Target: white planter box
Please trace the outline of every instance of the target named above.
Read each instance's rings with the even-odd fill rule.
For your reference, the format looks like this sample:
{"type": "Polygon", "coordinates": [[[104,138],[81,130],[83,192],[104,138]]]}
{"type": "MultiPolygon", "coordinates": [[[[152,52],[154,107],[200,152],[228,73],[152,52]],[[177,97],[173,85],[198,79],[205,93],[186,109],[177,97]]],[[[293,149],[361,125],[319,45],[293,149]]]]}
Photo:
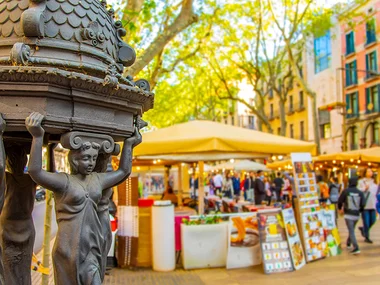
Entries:
{"type": "Polygon", "coordinates": [[[181,223],[182,249],[182,261],[184,269],[206,268],[219,267],[225,267],[226,265],[228,242],[228,223],[220,223],[222,224],[199,225],[194,225],[188,226],[181,223]]]}

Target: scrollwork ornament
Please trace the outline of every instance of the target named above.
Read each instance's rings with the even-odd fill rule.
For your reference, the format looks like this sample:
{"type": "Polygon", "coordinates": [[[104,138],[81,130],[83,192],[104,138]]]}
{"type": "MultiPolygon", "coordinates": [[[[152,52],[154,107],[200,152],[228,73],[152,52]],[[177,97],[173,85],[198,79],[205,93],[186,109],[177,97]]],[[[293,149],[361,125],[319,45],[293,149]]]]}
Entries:
{"type": "Polygon", "coordinates": [[[135,84],[137,86],[141,89],[148,92],[150,91],[150,85],[148,81],[144,79],[140,79],[136,81],[135,84]]]}
{"type": "Polygon", "coordinates": [[[11,48],[10,58],[11,62],[15,65],[28,65],[30,59],[31,49],[29,46],[22,43],[15,43],[13,46],[12,50],[11,48]]]}

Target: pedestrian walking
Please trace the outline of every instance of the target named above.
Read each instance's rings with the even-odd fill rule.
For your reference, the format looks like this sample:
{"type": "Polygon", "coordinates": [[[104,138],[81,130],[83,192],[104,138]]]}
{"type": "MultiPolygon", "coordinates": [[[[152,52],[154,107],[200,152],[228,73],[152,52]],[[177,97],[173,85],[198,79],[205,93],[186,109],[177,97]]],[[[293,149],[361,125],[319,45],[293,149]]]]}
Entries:
{"type": "Polygon", "coordinates": [[[326,203],[329,198],[329,187],[327,183],[323,181],[323,176],[321,175],[319,175],[315,178],[317,178],[317,191],[318,189],[320,203],[326,203]]]}
{"type": "Polygon", "coordinates": [[[371,244],[374,242],[370,238],[370,231],[371,227],[375,224],[376,220],[376,207],[378,186],[375,182],[373,178],[373,172],[371,168],[366,168],[363,173],[362,179],[359,180],[358,188],[363,192],[365,199],[365,207],[362,216],[363,223],[363,227],[358,227],[362,235],[365,239],[365,242],[371,244]]]}
{"type": "Polygon", "coordinates": [[[254,199],[254,192],[255,176],[253,171],[252,170],[249,174],[249,177],[246,178],[244,184],[244,190],[247,196],[247,198],[245,198],[249,201],[253,201],[254,199]]]}
{"type": "Polygon", "coordinates": [[[264,180],[266,195],[267,206],[270,206],[273,193],[272,192],[272,184],[269,178],[267,177],[265,177],[264,180]]]}
{"type": "Polygon", "coordinates": [[[277,202],[281,202],[281,189],[282,189],[284,185],[284,181],[281,177],[281,173],[279,172],[278,172],[276,177],[273,182],[275,187],[274,189],[276,196],[277,202]]]}
{"type": "Polygon", "coordinates": [[[331,203],[332,204],[335,206],[336,221],[338,217],[337,212],[337,205],[339,198],[340,189],[340,185],[337,177],[332,177],[331,179],[331,183],[329,187],[329,199],[331,203]]]}
{"type": "Polygon", "coordinates": [[[233,191],[234,195],[237,200],[240,198],[240,190],[241,192],[240,183],[240,179],[239,174],[240,173],[236,172],[235,171],[234,176],[232,179],[233,187],[233,191]]]}
{"type": "Polygon", "coordinates": [[[352,254],[359,254],[360,250],[356,239],[355,232],[355,228],[360,217],[360,213],[364,210],[365,200],[363,192],[357,188],[358,180],[356,177],[349,179],[349,187],[343,191],[338,201],[338,207],[340,212],[344,206],[344,216],[347,228],[349,232],[349,236],[347,240],[347,248],[349,249],[353,246],[352,254]]]}
{"type": "Polygon", "coordinates": [[[215,195],[219,195],[222,191],[223,183],[223,177],[220,173],[216,173],[218,174],[214,175],[213,179],[214,183],[215,195]]]}
{"type": "Polygon", "coordinates": [[[223,182],[223,191],[224,197],[232,198],[232,193],[233,185],[231,175],[230,173],[227,173],[223,182]]]}
{"type": "Polygon", "coordinates": [[[255,204],[257,205],[261,205],[264,200],[265,202],[266,194],[264,180],[264,175],[263,171],[259,170],[257,173],[257,177],[255,181],[255,204]]]}

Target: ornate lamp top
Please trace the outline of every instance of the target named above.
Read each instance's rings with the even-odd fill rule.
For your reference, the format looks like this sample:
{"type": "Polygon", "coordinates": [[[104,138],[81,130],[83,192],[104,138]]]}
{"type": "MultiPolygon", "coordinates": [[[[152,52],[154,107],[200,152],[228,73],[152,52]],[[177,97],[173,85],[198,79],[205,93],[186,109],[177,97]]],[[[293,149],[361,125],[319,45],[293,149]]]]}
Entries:
{"type": "Polygon", "coordinates": [[[107,1],[91,0],[0,0],[0,74],[9,72],[58,74],[67,78],[73,77],[117,90],[125,90],[130,93],[137,93],[132,96],[140,95],[144,97],[144,111],[153,107],[153,95],[146,80],[139,80],[135,82],[130,78],[123,77],[123,69],[133,64],[136,58],[135,50],[125,43],[122,39],[126,32],[122,25],[121,21],[115,21],[113,9],[107,9],[107,1]],[[14,66],[19,66],[16,70],[14,66]]]}

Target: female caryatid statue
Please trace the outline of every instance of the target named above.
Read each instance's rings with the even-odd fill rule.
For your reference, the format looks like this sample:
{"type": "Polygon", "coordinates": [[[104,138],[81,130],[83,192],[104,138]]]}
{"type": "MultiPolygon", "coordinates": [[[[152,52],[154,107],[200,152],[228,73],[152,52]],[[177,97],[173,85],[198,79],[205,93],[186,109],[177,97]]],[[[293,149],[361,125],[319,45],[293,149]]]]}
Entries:
{"type": "Polygon", "coordinates": [[[101,283],[103,235],[101,223],[98,216],[98,205],[101,200],[104,189],[108,189],[120,183],[130,175],[132,166],[132,149],[141,142],[141,135],[136,127],[133,136],[125,140],[122,151],[118,170],[104,173],[93,172],[95,167],[99,152],[103,146],[95,141],[83,141],[78,148],[69,152],[69,160],[71,168],[71,174],[61,173],[50,173],[42,170],[42,151],[44,131],[41,125],[44,116],[38,113],[32,113],[26,120],[26,128],[33,137],[29,165],[29,174],[36,183],[54,192],[56,214],[58,226],[58,231],[53,251],[53,257],[55,284],[60,285],[74,284],[97,285],[101,283]]]}

